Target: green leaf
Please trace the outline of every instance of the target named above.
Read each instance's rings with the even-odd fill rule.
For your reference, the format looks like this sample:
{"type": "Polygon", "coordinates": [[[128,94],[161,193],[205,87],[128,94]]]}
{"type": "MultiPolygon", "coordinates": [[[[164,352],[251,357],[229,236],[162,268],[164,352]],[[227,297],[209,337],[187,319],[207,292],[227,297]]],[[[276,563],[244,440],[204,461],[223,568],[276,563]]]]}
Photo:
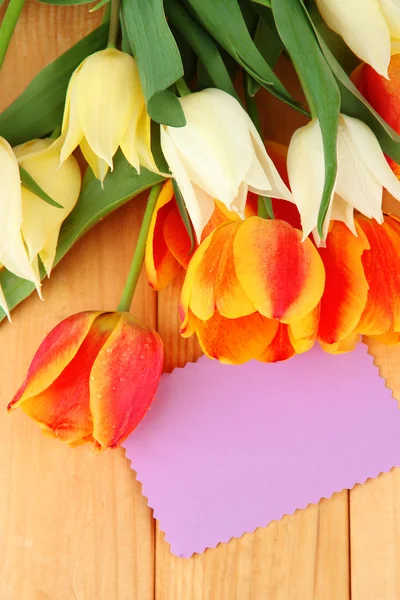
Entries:
{"type": "Polygon", "coordinates": [[[195,245],[195,240],[192,226],[188,212],[180,189],[176,181],[177,180],[173,180],[174,193],[180,215],[185,226],[187,232],[190,239],[190,246],[189,255],[193,252],[195,245]]]}
{"type": "Polygon", "coordinates": [[[199,58],[199,60],[207,72],[212,83],[216,87],[228,93],[237,99],[239,98],[233,85],[227,69],[216,44],[213,39],[205,29],[200,24],[195,21],[181,3],[177,0],[165,0],[165,6],[168,17],[177,29],[190,45],[199,58]]]}
{"type": "Polygon", "coordinates": [[[272,6],[271,0],[251,0],[255,3],[262,5],[266,7],[271,8],[272,6]]]}
{"type": "Polygon", "coordinates": [[[167,89],[184,75],[182,62],[177,45],[169,28],[164,13],[162,0],[122,0],[122,13],[128,38],[139,69],[141,81],[149,115],[156,122],[177,127],[184,126],[186,122],[182,108],[178,98],[167,89]]]}
{"type": "Polygon", "coordinates": [[[103,25],[81,40],[66,52],[44,68],[31,82],[28,86],[13,103],[0,114],[0,135],[7,139],[12,146],[16,145],[32,139],[42,137],[51,132],[59,126],[62,120],[66,92],[71,75],[78,65],[89,55],[105,47],[107,41],[108,29],[107,25],[103,25]]]}
{"type": "MultiPolygon", "coordinates": [[[[78,203],[63,225],[60,234],[55,261],[57,265],[75,243],[91,228],[102,219],[115,210],[143,191],[162,181],[163,178],[142,168],[139,176],[133,167],[126,161],[121,152],[118,152],[114,159],[114,170],[108,174],[104,182],[103,190],[99,181],[95,178],[90,169],[86,171],[78,203]]],[[[3,271],[0,276],[0,281],[10,309],[11,310],[31,294],[34,290],[34,286],[31,282],[19,278],[7,271],[3,271]]],[[[0,311],[0,321],[5,317],[4,312],[0,311]]]]}
{"type": "Polygon", "coordinates": [[[27,171],[19,164],[20,177],[22,186],[24,187],[47,203],[52,206],[58,208],[63,208],[63,206],[58,203],[51,198],[37,183],[27,171]]]}
{"type": "Polygon", "coordinates": [[[256,47],[247,28],[237,0],[221,0],[217,2],[213,0],[184,0],[184,4],[189,6],[191,10],[202,24],[217,41],[257,82],[279,98],[301,112],[306,112],[290,95],[256,47]]]}
{"type": "MultiPolygon", "coordinates": [[[[257,48],[270,67],[274,68],[284,48],[284,47],[277,33],[273,20],[271,11],[262,7],[258,11],[260,15],[254,37],[254,42],[257,48]]],[[[248,89],[249,95],[254,96],[260,88],[260,84],[256,82],[253,78],[248,78],[248,89]]]]}
{"type": "Polygon", "coordinates": [[[307,12],[301,0],[272,0],[272,7],[274,19],[280,36],[290,56],[295,67],[311,109],[313,117],[317,117],[320,124],[324,150],[325,172],[325,181],[318,218],[318,234],[323,238],[323,225],[333,192],[337,171],[337,137],[340,108],[340,94],[338,86],[321,50],[317,39],[310,23],[307,12]]]}

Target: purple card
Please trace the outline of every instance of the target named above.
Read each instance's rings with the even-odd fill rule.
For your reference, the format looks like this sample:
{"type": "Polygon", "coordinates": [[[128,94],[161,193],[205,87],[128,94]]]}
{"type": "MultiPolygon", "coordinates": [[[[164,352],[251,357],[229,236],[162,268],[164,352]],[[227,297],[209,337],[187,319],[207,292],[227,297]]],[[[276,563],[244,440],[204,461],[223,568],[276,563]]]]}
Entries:
{"type": "Polygon", "coordinates": [[[175,555],[187,557],[267,524],[345,488],[351,489],[354,485],[400,464],[400,412],[364,345],[360,343],[353,353],[335,356],[324,353],[317,347],[284,363],[265,364],[254,361],[241,366],[226,366],[205,357],[163,376],[156,399],[146,417],[125,443],[126,453],[143,485],[143,491],[175,555]]]}

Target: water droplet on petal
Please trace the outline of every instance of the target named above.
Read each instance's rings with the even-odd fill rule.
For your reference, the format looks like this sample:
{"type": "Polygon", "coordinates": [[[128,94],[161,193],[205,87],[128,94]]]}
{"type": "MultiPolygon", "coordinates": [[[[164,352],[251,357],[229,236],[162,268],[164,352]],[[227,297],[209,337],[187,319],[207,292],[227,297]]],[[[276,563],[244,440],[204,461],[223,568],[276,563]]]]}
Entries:
{"type": "Polygon", "coordinates": [[[142,353],[139,357],[139,360],[144,360],[145,357],[142,353]]]}
{"type": "Polygon", "coordinates": [[[113,348],[109,348],[107,350],[106,348],[106,352],[109,354],[112,354],[113,352],[113,348]]]}
{"type": "Polygon", "coordinates": [[[93,377],[92,375],[90,378],[91,381],[94,381],[95,379],[94,375],[93,377]]]}
{"type": "Polygon", "coordinates": [[[120,382],[124,382],[125,380],[125,378],[121,377],[119,379],[120,382]]]}

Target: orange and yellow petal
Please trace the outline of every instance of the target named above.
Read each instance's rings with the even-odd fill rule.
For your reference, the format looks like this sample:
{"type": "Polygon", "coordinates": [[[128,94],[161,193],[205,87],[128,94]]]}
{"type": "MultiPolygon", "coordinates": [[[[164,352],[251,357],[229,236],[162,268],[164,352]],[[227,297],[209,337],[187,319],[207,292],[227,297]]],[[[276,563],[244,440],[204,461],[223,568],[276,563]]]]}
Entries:
{"type": "Polygon", "coordinates": [[[385,217],[382,225],[373,220],[357,215],[357,222],[368,239],[371,249],[364,253],[362,259],[365,274],[369,287],[367,303],[357,326],[357,332],[364,335],[381,335],[393,330],[400,331],[400,226],[396,220],[391,217],[385,217]]]}
{"type": "Polygon", "coordinates": [[[21,407],[27,415],[39,423],[42,429],[66,443],[74,445],[92,434],[92,418],[90,409],[89,388],[91,370],[99,352],[108,338],[116,322],[115,313],[105,313],[98,316],[74,356],[51,385],[38,394],[29,397],[22,402],[21,407]]]}
{"type": "Polygon", "coordinates": [[[353,332],[342,340],[331,344],[327,344],[323,342],[319,342],[324,351],[331,354],[341,354],[351,352],[356,346],[361,339],[361,336],[355,332],[353,332]]]}
{"type": "Polygon", "coordinates": [[[135,319],[128,313],[120,313],[118,322],[104,345],[100,350],[91,370],[90,377],[90,409],[93,419],[93,437],[98,448],[113,448],[119,446],[133,430],[145,415],[153,399],[160,380],[163,363],[163,344],[157,333],[135,319]]]}
{"type": "Polygon", "coordinates": [[[191,251],[191,243],[190,238],[187,232],[175,200],[171,204],[170,210],[164,221],[162,229],[162,235],[169,251],[175,259],[186,270],[192,254],[191,251]]]}
{"type": "Polygon", "coordinates": [[[31,364],[24,382],[8,406],[9,410],[22,404],[28,399],[44,392],[60,375],[69,363],[73,360],[86,337],[94,321],[102,313],[89,311],[73,315],[62,321],[46,336],[35,355],[31,364]]]}
{"type": "Polygon", "coordinates": [[[265,362],[278,362],[286,360],[294,356],[296,352],[292,344],[289,336],[288,325],[279,323],[275,336],[271,342],[259,358],[260,361],[265,362]]]}
{"type": "Polygon", "coordinates": [[[369,243],[361,228],[356,224],[358,236],[353,234],[343,222],[333,221],[326,242],[326,247],[318,249],[324,265],[326,274],[325,288],[321,301],[321,306],[318,338],[321,343],[330,345],[345,339],[355,330],[366,305],[368,293],[368,285],[363,266],[362,259],[364,252],[369,249],[369,243]]]}
{"type": "Polygon", "coordinates": [[[251,217],[242,223],[236,234],[233,251],[237,278],[250,301],[259,312],[268,318],[275,318],[287,324],[302,319],[316,307],[322,296],[325,280],[325,273],[322,261],[315,247],[309,239],[301,243],[302,233],[284,221],[268,220],[258,217],[251,217]]]}
{"type": "Polygon", "coordinates": [[[315,309],[305,317],[288,325],[288,334],[290,342],[297,354],[303,353],[309,351],[313,346],[317,338],[318,329],[320,314],[320,304],[315,309]]]}
{"type": "Polygon", "coordinates": [[[225,364],[242,364],[250,360],[259,358],[275,336],[278,326],[278,322],[264,318],[258,313],[235,319],[228,319],[215,312],[213,317],[207,321],[198,321],[196,331],[201,348],[208,357],[214,358],[225,364]]]}
{"type": "MultiPolygon", "coordinates": [[[[167,180],[163,186],[153,213],[146,243],[145,260],[145,266],[147,278],[151,286],[157,290],[163,289],[180,271],[181,267],[179,263],[171,252],[164,237],[164,225],[175,205],[172,180],[167,180]]],[[[186,230],[184,233],[187,236],[186,230]]]]}
{"type": "Polygon", "coordinates": [[[249,315],[256,311],[240,285],[236,275],[233,251],[233,245],[235,237],[243,222],[231,222],[220,227],[212,233],[213,237],[208,249],[198,266],[193,281],[190,302],[190,308],[197,317],[204,321],[210,319],[216,310],[226,318],[233,319],[249,315]]]}

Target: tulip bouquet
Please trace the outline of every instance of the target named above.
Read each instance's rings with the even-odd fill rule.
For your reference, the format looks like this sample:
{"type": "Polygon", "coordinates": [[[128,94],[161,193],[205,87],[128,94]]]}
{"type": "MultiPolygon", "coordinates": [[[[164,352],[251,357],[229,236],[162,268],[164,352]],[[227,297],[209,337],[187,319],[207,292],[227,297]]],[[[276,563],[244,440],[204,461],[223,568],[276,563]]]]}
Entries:
{"type": "MultiPolygon", "coordinates": [[[[310,349],[317,342],[329,353],[349,352],[364,334],[390,344],[400,343],[400,220],[393,211],[400,196],[400,53],[400,1],[391,0],[196,0],[102,0],[90,10],[104,10],[102,25],[42,70],[0,117],[0,304],[4,316],[36,289],[41,296],[41,282],[81,236],[99,220],[146,189],[151,190],[125,291],[115,312],[90,311],[68,317],[46,337],[33,360],[25,381],[8,408],[20,407],[39,423],[44,432],[74,446],[91,440],[97,448],[117,447],[141,420],[153,399],[162,370],[163,352],[160,336],[128,313],[143,262],[150,286],[160,291],[181,271],[186,271],[179,304],[182,336],[196,334],[206,355],[234,365],[253,359],[270,362],[284,360],[310,349]],[[304,125],[293,132],[288,148],[262,139],[259,95],[262,88],[303,115],[304,125]],[[293,98],[273,70],[281,54],[292,62],[305,97],[293,98]]],[[[10,0],[0,28],[0,65],[4,58],[24,0],[10,0]]],[[[84,4],[88,0],[42,0],[55,4],[84,4]]]]}

